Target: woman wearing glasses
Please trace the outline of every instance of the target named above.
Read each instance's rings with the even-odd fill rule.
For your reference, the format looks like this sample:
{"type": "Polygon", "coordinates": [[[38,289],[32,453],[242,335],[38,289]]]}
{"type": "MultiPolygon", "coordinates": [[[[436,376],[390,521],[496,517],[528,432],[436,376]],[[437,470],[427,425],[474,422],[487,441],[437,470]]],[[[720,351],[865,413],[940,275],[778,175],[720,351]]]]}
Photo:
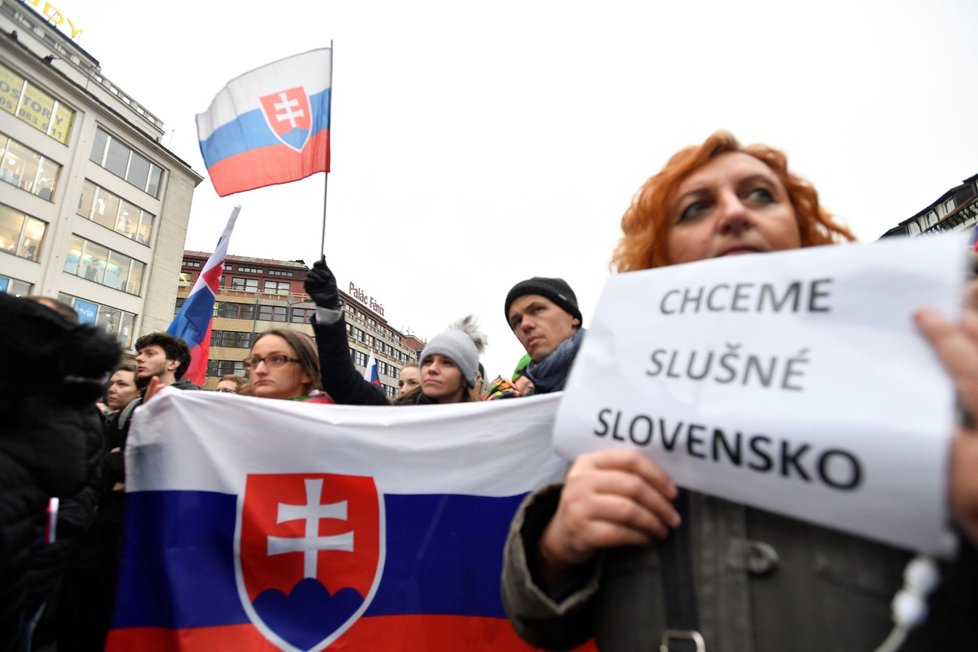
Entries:
{"type": "Polygon", "coordinates": [[[299,332],[282,329],[272,329],[259,334],[252,347],[251,355],[244,360],[244,365],[248,373],[249,381],[247,392],[257,397],[298,400],[327,403],[333,402],[319,390],[320,366],[315,344],[309,336],[299,332]]]}

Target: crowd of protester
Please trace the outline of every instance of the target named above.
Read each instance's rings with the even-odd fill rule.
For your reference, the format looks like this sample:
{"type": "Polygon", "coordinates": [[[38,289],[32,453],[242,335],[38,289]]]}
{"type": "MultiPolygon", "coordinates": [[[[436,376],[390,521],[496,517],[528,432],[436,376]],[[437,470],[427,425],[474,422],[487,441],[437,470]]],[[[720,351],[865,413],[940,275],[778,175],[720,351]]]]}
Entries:
{"type": "MultiPolygon", "coordinates": [[[[566,650],[594,637],[601,650],[647,649],[770,650],[874,649],[892,627],[889,600],[900,587],[910,552],[691,491],[679,491],[660,468],[638,452],[618,449],[580,455],[562,483],[537,489],[520,506],[506,545],[502,589],[504,606],[519,635],[534,646],[566,650]],[[755,572],[730,551],[771,555],[776,571],[755,572]]],[[[4,426],[0,451],[0,650],[103,650],[110,624],[122,546],[125,511],[125,451],[134,411],[165,387],[200,390],[185,378],[191,354],[182,339],[156,332],[137,339],[135,362],[121,362],[120,346],[100,329],[80,324],[69,306],[47,298],[14,298],[0,293],[1,332],[9,339],[7,366],[24,372],[6,375],[0,401],[4,426]],[[57,537],[43,534],[55,519],[57,537]]],[[[398,398],[392,400],[358,371],[351,360],[336,278],[323,259],[308,273],[305,289],[316,306],[312,337],[284,328],[260,333],[244,361],[247,377],[220,377],[215,391],[259,398],[369,406],[446,404],[506,399],[562,391],[586,333],[575,293],[562,278],[534,277],[515,284],[503,300],[505,319],[526,352],[510,377],[488,380],[480,358],[487,341],[470,315],[428,340],[417,361],[400,369],[398,398]]],[[[767,146],[744,146],[722,131],[700,145],[682,150],[642,186],[622,220],[623,237],[613,257],[614,269],[625,272],[733,254],[778,251],[853,240],[851,233],[820,206],[814,187],[788,170],[784,154],[767,146]]],[[[978,433],[970,420],[955,434],[948,494],[961,544],[958,559],[942,564],[943,583],[931,598],[931,617],[908,636],[905,649],[973,649],[978,642],[978,433]]],[[[917,323],[955,381],[965,413],[978,415],[978,313],[955,326],[931,311],[920,311],[917,323]]]]}

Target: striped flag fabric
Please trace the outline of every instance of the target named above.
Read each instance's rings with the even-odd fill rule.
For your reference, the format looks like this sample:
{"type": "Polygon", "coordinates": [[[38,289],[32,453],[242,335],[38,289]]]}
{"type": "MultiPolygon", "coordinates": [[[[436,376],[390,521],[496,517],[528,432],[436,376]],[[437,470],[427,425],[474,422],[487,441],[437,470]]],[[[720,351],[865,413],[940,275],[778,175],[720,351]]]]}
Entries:
{"type": "Polygon", "coordinates": [[[504,544],[513,514],[527,491],[560,478],[567,463],[552,452],[550,434],[559,394],[507,401],[398,408],[308,404],[218,393],[165,390],[135,413],[127,450],[125,541],[116,608],[106,650],[168,652],[223,649],[244,652],[275,650],[452,650],[487,651],[527,650],[504,615],[499,588],[504,544]]]}
{"type": "Polygon", "coordinates": [[[195,116],[201,152],[216,192],[221,196],[271,185],[292,182],[330,169],[330,121],[332,49],[326,48],[310,51],[274,62],[248,72],[230,81],[215,97],[206,111],[195,116]]]}
{"type": "Polygon", "coordinates": [[[199,274],[194,285],[177,314],[167,329],[168,334],[181,338],[188,343],[191,354],[191,363],[183,377],[198,385],[203,385],[206,375],[212,329],[214,307],[220,280],[223,271],[229,240],[241,206],[235,206],[216,247],[199,274]]]}
{"type": "Polygon", "coordinates": [[[364,374],[364,379],[374,384],[379,385],[381,384],[379,374],[377,360],[371,352],[366,364],[364,374]]]}

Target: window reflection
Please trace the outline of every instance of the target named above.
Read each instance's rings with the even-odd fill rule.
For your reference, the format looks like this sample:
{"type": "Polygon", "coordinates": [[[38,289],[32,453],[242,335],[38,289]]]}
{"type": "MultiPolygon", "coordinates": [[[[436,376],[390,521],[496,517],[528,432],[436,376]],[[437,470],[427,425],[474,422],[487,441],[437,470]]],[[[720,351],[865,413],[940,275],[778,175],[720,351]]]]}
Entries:
{"type": "Polygon", "coordinates": [[[61,166],[43,157],[37,152],[6,136],[0,135],[0,180],[47,200],[51,201],[61,166]]]}
{"type": "Polygon", "coordinates": [[[109,254],[105,277],[103,284],[114,289],[125,291],[132,259],[129,257],[112,250],[109,254]]]}
{"type": "Polygon", "coordinates": [[[118,177],[125,178],[129,157],[130,149],[114,138],[109,141],[104,167],[118,177]]]}
{"type": "Polygon", "coordinates": [[[139,294],[140,292],[143,274],[145,267],[144,263],[133,260],[128,282],[126,287],[126,291],[131,294],[139,294]]]}
{"type": "Polygon", "coordinates": [[[145,264],[126,255],[82,238],[73,234],[69,240],[69,250],[65,262],[64,271],[120,291],[138,295],[140,292],[142,280],[145,269],[145,264]]]}
{"type": "Polygon", "coordinates": [[[108,134],[100,128],[97,131],[90,158],[94,162],[143,191],[154,197],[158,197],[162,175],[162,169],[118,139],[108,134]]]}
{"type": "Polygon", "coordinates": [[[0,204],[0,251],[31,260],[37,262],[41,246],[46,228],[46,223],[0,204]]]}
{"type": "Polygon", "coordinates": [[[79,201],[77,213],[82,216],[140,243],[148,246],[156,216],[126,201],[86,179],[79,201]]]}
{"type": "Polygon", "coordinates": [[[134,327],[135,315],[122,310],[59,292],[58,299],[72,306],[83,323],[90,323],[99,325],[109,332],[115,335],[124,348],[130,348],[134,327]]]}
{"type": "Polygon", "coordinates": [[[133,152],[131,158],[128,171],[125,178],[131,184],[139,188],[145,189],[147,184],[150,167],[149,161],[137,153],[133,152]]]}
{"type": "Polygon", "coordinates": [[[95,210],[92,218],[96,223],[114,230],[121,201],[119,197],[106,192],[99,192],[94,202],[95,210]]]}

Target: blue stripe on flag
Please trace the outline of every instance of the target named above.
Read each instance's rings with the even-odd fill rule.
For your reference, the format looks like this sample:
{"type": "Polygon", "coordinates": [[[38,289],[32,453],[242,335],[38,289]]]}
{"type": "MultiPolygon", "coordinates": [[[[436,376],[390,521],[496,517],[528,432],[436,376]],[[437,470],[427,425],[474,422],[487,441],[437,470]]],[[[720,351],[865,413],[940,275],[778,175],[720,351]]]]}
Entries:
{"type": "MultiPolygon", "coordinates": [[[[126,550],[124,554],[114,626],[179,628],[227,625],[249,622],[237,595],[234,562],[234,536],[237,496],[199,491],[148,491],[127,494],[126,550]]],[[[491,497],[456,495],[385,495],[387,558],[378,591],[364,616],[441,614],[504,617],[498,592],[503,548],[511,519],[523,496],[491,497]]]]}
{"type": "MultiPolygon", "coordinates": [[[[207,168],[225,159],[252,149],[282,145],[269,126],[261,110],[255,109],[239,116],[234,120],[219,127],[206,140],[200,141],[200,148],[207,168]]],[[[331,89],[327,89],[308,98],[313,116],[310,137],[323,130],[329,128],[329,108],[331,89]]]]}

